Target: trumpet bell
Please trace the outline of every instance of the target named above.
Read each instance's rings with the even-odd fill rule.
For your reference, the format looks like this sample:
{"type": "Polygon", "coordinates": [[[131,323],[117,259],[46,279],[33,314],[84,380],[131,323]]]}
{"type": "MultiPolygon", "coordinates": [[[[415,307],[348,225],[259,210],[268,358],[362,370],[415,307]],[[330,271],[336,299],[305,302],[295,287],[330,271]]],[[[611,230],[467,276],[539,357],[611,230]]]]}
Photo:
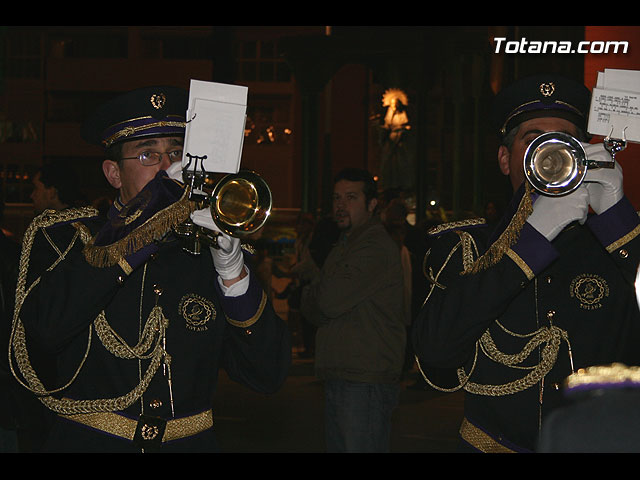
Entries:
{"type": "Polygon", "coordinates": [[[560,132],[548,132],[539,136],[530,144],[525,153],[524,162],[525,176],[534,188],[545,195],[557,196],[567,194],[577,189],[584,180],[587,172],[587,157],[583,146],[577,139],[570,135],[560,132]]]}
{"type": "Polygon", "coordinates": [[[272,206],[272,197],[270,189],[264,180],[254,172],[245,170],[234,174],[227,175],[217,183],[210,198],[210,210],[214,221],[221,230],[231,236],[243,238],[253,233],[262,227],[269,217],[272,206]]]}

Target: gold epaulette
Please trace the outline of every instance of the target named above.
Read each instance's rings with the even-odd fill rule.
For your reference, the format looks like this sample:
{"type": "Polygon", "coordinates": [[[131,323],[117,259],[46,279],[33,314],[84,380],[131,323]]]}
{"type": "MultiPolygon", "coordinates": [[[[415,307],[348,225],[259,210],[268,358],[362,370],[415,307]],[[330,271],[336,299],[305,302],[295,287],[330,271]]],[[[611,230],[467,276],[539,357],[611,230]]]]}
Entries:
{"type": "Polygon", "coordinates": [[[48,209],[43,212],[34,218],[28,228],[28,231],[34,231],[40,228],[48,228],[53,226],[71,223],[83,219],[95,217],[98,215],[98,210],[92,207],[84,207],[70,208],[62,210],[54,210],[48,209]]]}
{"type": "Polygon", "coordinates": [[[60,257],[58,261],[64,256],[60,247],[56,245],[46,231],[47,228],[66,225],[70,225],[76,229],[77,233],[68,246],[64,247],[64,251],[70,250],[73,246],[78,235],[85,245],[91,239],[91,233],[88,228],[80,221],[96,217],[99,213],[98,210],[92,207],[77,207],[57,211],[47,209],[39,215],[34,218],[23,235],[20,268],[25,270],[23,273],[26,276],[26,267],[37,232],[41,231],[48,242],[53,249],[60,257]]]}
{"type": "Polygon", "coordinates": [[[433,227],[428,230],[427,233],[428,236],[437,236],[449,232],[456,230],[463,229],[470,227],[475,226],[486,224],[485,218],[475,218],[473,219],[468,219],[457,221],[444,223],[433,227]]]}

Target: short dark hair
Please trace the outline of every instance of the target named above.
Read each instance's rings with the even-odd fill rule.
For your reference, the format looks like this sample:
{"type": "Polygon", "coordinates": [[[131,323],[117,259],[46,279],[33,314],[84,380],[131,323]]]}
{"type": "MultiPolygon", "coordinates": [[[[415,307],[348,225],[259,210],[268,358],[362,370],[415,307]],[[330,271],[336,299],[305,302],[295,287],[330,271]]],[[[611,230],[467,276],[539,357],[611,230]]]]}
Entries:
{"type": "Polygon", "coordinates": [[[377,197],[377,188],[376,183],[372,175],[367,170],[359,168],[347,167],[340,171],[334,178],[334,185],[341,180],[345,180],[355,182],[364,182],[363,190],[367,205],[368,205],[371,200],[377,197]]]}
{"type": "Polygon", "coordinates": [[[120,164],[122,162],[123,152],[123,142],[118,142],[111,145],[105,149],[105,158],[113,161],[120,164]]]}

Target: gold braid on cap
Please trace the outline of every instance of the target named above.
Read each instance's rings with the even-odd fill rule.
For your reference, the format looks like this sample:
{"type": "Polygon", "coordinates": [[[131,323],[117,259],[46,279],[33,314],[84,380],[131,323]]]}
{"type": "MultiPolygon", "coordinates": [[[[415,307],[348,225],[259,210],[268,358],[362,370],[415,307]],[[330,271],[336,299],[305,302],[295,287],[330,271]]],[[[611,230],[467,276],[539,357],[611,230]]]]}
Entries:
{"type": "Polygon", "coordinates": [[[531,196],[532,188],[527,181],[525,183],[525,190],[517,210],[506,229],[501,234],[497,240],[489,247],[485,253],[481,256],[469,267],[464,270],[461,274],[474,274],[486,269],[498,263],[504,255],[518,239],[522,229],[527,219],[533,211],[532,200],[531,196]]]}
{"type": "MultiPolygon", "coordinates": [[[[103,140],[102,142],[105,148],[109,147],[116,141],[130,136],[141,131],[159,127],[171,127],[186,128],[186,121],[161,120],[153,123],[136,126],[126,126],[109,137],[103,140]]],[[[152,118],[150,117],[142,117],[145,118],[152,118]]],[[[130,123],[132,120],[128,120],[130,123]]]]}
{"type": "MultiPolygon", "coordinates": [[[[525,103],[519,106],[510,113],[507,117],[500,130],[501,135],[507,135],[507,126],[510,121],[515,117],[523,113],[528,112],[524,108],[528,106],[533,104],[538,103],[538,99],[530,102],[525,103]]],[[[570,111],[574,113],[578,116],[584,119],[584,114],[576,107],[568,103],[559,100],[555,100],[554,103],[566,107],[570,111]]]]}

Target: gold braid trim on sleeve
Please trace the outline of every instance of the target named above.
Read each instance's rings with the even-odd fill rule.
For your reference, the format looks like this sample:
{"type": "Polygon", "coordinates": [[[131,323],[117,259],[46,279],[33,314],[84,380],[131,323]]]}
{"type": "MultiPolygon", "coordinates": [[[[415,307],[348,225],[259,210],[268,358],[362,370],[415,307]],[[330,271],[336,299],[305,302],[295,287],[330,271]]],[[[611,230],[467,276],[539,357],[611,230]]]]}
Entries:
{"type": "Polygon", "coordinates": [[[532,280],[535,276],[532,270],[521,257],[517,254],[512,249],[508,249],[506,254],[524,273],[528,280],[532,280]]]}
{"type": "Polygon", "coordinates": [[[244,321],[240,321],[234,320],[226,316],[226,319],[228,323],[236,327],[243,328],[247,328],[256,323],[262,314],[267,303],[267,297],[265,292],[263,290],[261,300],[257,310],[255,314],[249,319],[244,321]]]}
{"type": "Polygon", "coordinates": [[[624,245],[632,240],[640,234],[640,224],[633,229],[633,230],[622,237],[616,241],[612,243],[606,247],[606,251],[609,253],[613,252],[624,245]]]}

